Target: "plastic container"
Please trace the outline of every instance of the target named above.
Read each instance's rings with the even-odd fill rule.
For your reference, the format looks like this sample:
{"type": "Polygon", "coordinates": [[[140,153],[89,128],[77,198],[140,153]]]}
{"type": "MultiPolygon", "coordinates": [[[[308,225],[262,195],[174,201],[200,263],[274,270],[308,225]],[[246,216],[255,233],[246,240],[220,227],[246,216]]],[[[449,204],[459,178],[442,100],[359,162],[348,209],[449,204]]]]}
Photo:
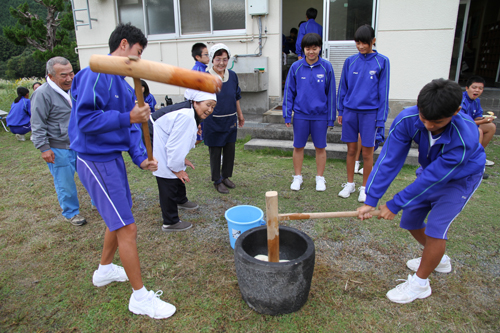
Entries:
{"type": "Polygon", "coordinates": [[[225,213],[225,217],[227,221],[228,225],[229,238],[231,247],[234,249],[236,240],[242,233],[250,229],[261,226],[265,224],[263,217],[263,211],[259,208],[254,206],[248,205],[240,205],[228,209],[225,213]]]}

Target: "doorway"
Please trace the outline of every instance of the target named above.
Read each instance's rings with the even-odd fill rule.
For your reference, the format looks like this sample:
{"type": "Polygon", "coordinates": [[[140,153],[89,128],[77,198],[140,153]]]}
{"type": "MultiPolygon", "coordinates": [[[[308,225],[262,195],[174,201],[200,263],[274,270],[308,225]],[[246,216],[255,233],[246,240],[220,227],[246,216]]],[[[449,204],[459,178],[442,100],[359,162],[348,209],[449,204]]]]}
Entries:
{"type": "Polygon", "coordinates": [[[486,82],[486,87],[500,87],[500,2],[497,0],[461,0],[459,6],[452,57],[450,66],[449,79],[455,81],[464,86],[468,78],[475,75],[482,76],[486,82]]]}

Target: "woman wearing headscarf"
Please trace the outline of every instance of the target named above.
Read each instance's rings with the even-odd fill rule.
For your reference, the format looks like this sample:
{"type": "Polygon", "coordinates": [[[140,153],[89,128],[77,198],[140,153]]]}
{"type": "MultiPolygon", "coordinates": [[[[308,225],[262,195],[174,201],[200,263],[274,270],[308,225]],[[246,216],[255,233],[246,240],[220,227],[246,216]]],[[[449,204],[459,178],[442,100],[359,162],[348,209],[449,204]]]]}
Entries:
{"type": "Polygon", "coordinates": [[[199,208],[197,204],[188,200],[186,193],[185,183],[190,181],[189,177],[185,170],[188,165],[194,170],[194,166],[186,157],[189,152],[195,146],[198,125],[212,113],[217,102],[217,95],[189,89],[185,91],[188,100],[181,103],[175,104],[180,108],[174,108],[158,117],[154,117],[157,113],[150,115],[150,120],[153,124],[153,155],[158,161],[158,170],[152,173],[156,176],[159,192],[160,204],[162,212],[163,222],[162,231],[166,232],[187,230],[192,227],[191,223],[179,220],[178,208],[191,210],[199,208]]]}
{"type": "Polygon", "coordinates": [[[228,61],[231,56],[229,48],[221,42],[212,46],[209,52],[211,67],[209,71],[212,75],[220,77],[223,83],[221,90],[217,95],[217,104],[212,115],[208,117],[204,123],[204,142],[209,148],[211,173],[211,177],[216,190],[221,193],[225,194],[229,193],[228,188],[234,188],[235,184],[228,178],[232,176],[234,166],[235,150],[235,144],[237,136],[237,126],[242,127],[245,121],[240,107],[241,91],[239,87],[237,75],[232,71],[227,69],[228,61]],[[222,155],[222,168],[221,167],[221,157],[222,155]]]}
{"type": "Polygon", "coordinates": [[[16,138],[20,141],[25,141],[25,134],[31,131],[31,126],[30,122],[31,116],[31,104],[29,98],[29,90],[24,87],[17,87],[17,97],[12,104],[10,111],[6,118],[7,125],[9,126],[12,133],[16,135],[16,138]]]}

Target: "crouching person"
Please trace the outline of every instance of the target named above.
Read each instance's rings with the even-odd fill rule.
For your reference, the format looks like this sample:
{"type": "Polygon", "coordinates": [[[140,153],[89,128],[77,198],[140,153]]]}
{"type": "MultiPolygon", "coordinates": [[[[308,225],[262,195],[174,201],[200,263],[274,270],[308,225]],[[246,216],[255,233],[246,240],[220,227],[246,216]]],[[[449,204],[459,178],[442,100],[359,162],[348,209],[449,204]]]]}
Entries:
{"type": "Polygon", "coordinates": [[[451,260],[445,253],[448,231],[453,221],[463,209],[481,182],[485,166],[485,152],[479,141],[479,133],[473,120],[459,111],[462,98],[461,87],[453,81],[438,79],[426,84],[419,94],[416,106],[405,109],[395,119],[380,155],[367,181],[365,205],[358,208],[360,219],[371,217],[370,211],[374,208],[402,167],[413,140],[418,144],[420,167],[417,171],[417,179],[379,208],[381,212],[380,217],[391,221],[399,211],[403,210],[400,227],[408,230],[415,239],[424,247],[422,257],[407,261],[407,267],[417,273],[409,275],[407,280],[386,294],[391,301],[398,303],[407,303],[430,296],[431,289],[428,277],[434,270],[443,273],[451,272],[451,260]],[[427,223],[423,222],[427,216],[427,223]]]}
{"type": "MultiPolygon", "coordinates": [[[[185,183],[190,181],[189,177],[185,170],[188,165],[194,170],[194,165],[186,157],[191,148],[195,146],[198,129],[198,125],[212,113],[216,104],[216,95],[199,91],[188,89],[185,94],[187,101],[177,104],[181,108],[162,114],[159,118],[155,117],[149,118],[153,123],[153,155],[158,159],[158,170],[153,173],[157,179],[163,222],[162,231],[168,232],[188,230],[192,227],[191,223],[179,220],[178,209],[197,209],[198,205],[187,199],[185,183]]],[[[156,114],[161,115],[162,110],[158,110],[156,114]]]]}

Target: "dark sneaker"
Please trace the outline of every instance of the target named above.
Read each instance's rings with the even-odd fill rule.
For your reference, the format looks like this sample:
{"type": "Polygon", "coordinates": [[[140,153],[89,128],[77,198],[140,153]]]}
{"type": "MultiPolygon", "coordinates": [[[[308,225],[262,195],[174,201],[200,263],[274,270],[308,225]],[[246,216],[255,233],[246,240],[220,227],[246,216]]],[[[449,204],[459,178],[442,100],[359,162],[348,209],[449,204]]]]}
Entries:
{"type": "Polygon", "coordinates": [[[188,222],[180,221],[179,222],[172,225],[168,225],[164,224],[162,227],[162,231],[167,232],[171,232],[184,231],[189,229],[192,228],[192,224],[188,222]]]}
{"type": "Polygon", "coordinates": [[[229,191],[225,185],[222,182],[218,184],[214,184],[216,190],[220,193],[224,194],[228,194],[229,192],[229,191]]]}
{"type": "Polygon", "coordinates": [[[78,226],[82,226],[87,223],[85,219],[86,218],[84,218],[78,214],[70,218],[66,218],[66,221],[70,222],[73,225],[78,226]]]}
{"type": "Polygon", "coordinates": [[[177,205],[179,209],[192,210],[196,209],[200,206],[199,205],[193,202],[188,201],[182,204],[179,204],[177,205]]]}
{"type": "Polygon", "coordinates": [[[231,188],[231,189],[235,188],[235,184],[230,180],[228,179],[230,178],[226,178],[222,180],[222,182],[227,188],[231,188]]]}
{"type": "Polygon", "coordinates": [[[484,179],[488,179],[489,178],[489,174],[483,173],[483,177],[482,178],[484,179]]]}

